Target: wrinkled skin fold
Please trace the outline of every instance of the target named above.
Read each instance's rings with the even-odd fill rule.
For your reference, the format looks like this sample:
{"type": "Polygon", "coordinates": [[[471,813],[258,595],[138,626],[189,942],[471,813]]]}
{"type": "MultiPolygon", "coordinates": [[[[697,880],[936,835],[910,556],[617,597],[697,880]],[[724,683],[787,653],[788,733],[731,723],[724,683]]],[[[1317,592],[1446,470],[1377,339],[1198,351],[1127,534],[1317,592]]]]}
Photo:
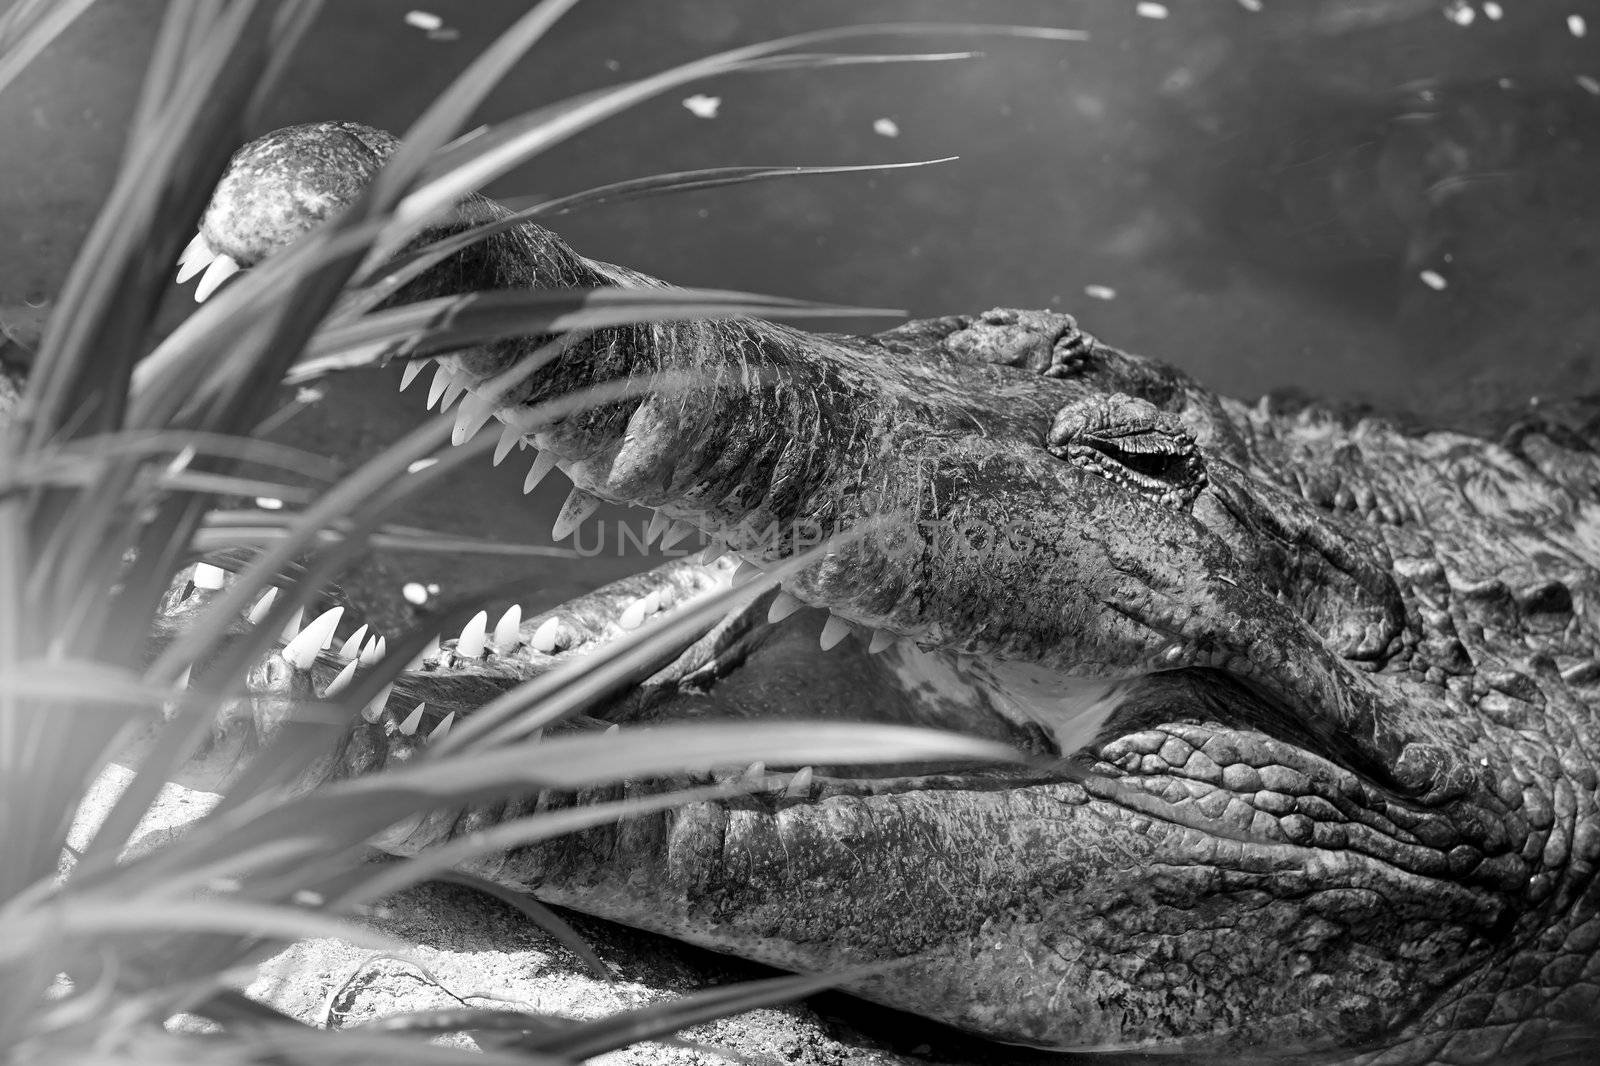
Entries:
{"type": "MultiPolygon", "coordinates": [[[[444,714],[466,715],[506,688],[618,637],[638,620],[727,581],[738,561],[765,568],[823,536],[893,517],[772,593],[749,601],[579,725],[708,717],[871,719],[934,725],[995,737],[1097,774],[893,767],[872,778],[831,767],[784,767],[786,786],[736,801],[689,807],[494,857],[478,871],[551,901],[768,963],[810,972],[893,958],[906,967],[854,987],[862,995],[1006,1041],[1063,1049],[1158,1047],[1223,1055],[1254,1048],[1325,1051],[1352,1061],[1458,1062],[1535,1051],[1598,1006],[1596,702],[1600,699],[1600,465],[1594,421],[1533,411],[1499,442],[1215,396],[1171,366],[1111,349],[1056,312],[1001,310],[911,323],[871,338],[820,336],[742,319],[598,331],[493,406],[472,391],[537,348],[537,337],[436,354],[441,393],[464,394],[459,418],[522,438],[575,483],[565,516],[581,517],[592,498],[645,505],[728,546],[717,562],[679,561],[523,622],[515,645],[465,655],[453,644],[405,679],[378,720],[358,726],[333,773],[358,773],[406,755],[444,714]],[[620,377],[673,384],[543,426],[526,421],[528,405],[620,377]],[[427,721],[399,721],[422,698],[427,721]]],[[[273,133],[242,150],[203,220],[200,251],[248,268],[354,196],[394,144],[380,131],[333,122],[273,133]]],[[[531,224],[494,238],[421,279],[412,296],[517,286],[649,284],[631,272],[586,260],[531,224]]],[[[597,798],[543,795],[497,808],[434,817],[385,843],[402,854],[511,813],[597,798]]],[[[324,656],[310,683],[322,686],[339,664],[324,656]]]]}

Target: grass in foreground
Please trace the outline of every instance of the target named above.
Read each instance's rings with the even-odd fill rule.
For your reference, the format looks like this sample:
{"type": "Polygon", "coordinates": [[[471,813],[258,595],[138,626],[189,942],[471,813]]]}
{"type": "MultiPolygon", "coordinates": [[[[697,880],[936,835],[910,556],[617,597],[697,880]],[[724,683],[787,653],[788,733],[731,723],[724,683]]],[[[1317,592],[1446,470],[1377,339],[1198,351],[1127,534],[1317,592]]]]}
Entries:
{"type": "MultiPolygon", "coordinates": [[[[569,788],[679,770],[792,758],[802,738],[818,763],[979,756],[991,749],[952,738],[867,727],[726,726],[561,739],[541,744],[488,738],[560,717],[563,692],[543,689],[503,703],[497,721],[410,765],[293,798],[284,790],[436,634],[409,633],[340,697],[301,706],[208,816],[176,840],[121,862],[160,786],[194,751],[288,620],[378,535],[405,500],[437,486],[481,448],[446,449],[436,465],[411,473],[412,462],[446,447],[451,424],[439,417],[343,478],[326,462],[251,438],[273,412],[277,384],[440,339],[447,313],[457,334],[537,334],[683,316],[839,314],[841,310],[734,293],[673,290],[533,293],[374,310],[410,276],[463,245],[458,237],[393,260],[464,196],[548,147],[641,100],[696,78],[733,71],[942,57],[797,53],[844,37],[919,32],[930,27],[855,27],[748,47],[528,113],[456,142],[483,96],[576,0],[546,0],[516,22],[416,122],[366,198],[346,215],[223,290],[158,346],[150,330],[173,267],[240,135],[318,10],[315,1],[173,0],[161,30],[117,181],[68,278],[21,401],[0,429],[0,1033],[11,1058],[189,1061],[455,1060],[465,1053],[418,1043],[414,1034],[477,1028],[488,1054],[469,1061],[570,1061],[832,983],[832,978],[779,978],[583,1024],[505,1012],[451,1011],[333,1039],[229,990],[227,973],[295,938],[330,934],[392,948],[342,920],[382,894],[443,872],[451,862],[718,791],[671,795],[507,823],[486,836],[386,868],[360,862],[361,843],[417,813],[550,785],[569,788]],[[170,586],[203,552],[228,549],[237,572],[200,624],[148,662],[145,640],[170,586]],[[137,730],[160,727],[134,780],[81,855],[66,849],[66,836],[85,789],[137,730]],[[222,630],[274,585],[280,592],[250,636],[223,642],[222,630]],[[302,507],[239,517],[221,504],[230,495],[303,499],[302,507]],[[215,1020],[220,1036],[166,1034],[161,1022],[185,1009],[215,1020]],[[271,472],[320,471],[325,488],[309,496],[271,472]]],[[[88,3],[24,0],[0,21],[0,88],[88,3]]],[[[596,201],[797,173],[758,167],[639,179],[524,211],[522,218],[596,201]]],[[[656,626],[618,650],[618,658],[671,635],[656,626]]]]}

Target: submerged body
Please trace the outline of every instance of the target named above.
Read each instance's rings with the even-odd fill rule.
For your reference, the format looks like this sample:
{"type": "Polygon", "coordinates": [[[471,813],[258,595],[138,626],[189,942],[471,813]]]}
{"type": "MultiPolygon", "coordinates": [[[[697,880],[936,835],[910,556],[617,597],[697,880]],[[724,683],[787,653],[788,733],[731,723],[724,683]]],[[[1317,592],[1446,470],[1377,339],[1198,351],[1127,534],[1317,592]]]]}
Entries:
{"type": "MultiPolygon", "coordinates": [[[[402,756],[445,714],[469,714],[500,690],[623,633],[628,610],[660,610],[727,579],[737,558],[764,569],[824,536],[875,525],[756,603],[744,605],[599,715],[617,723],[706,716],[873,719],[960,728],[1072,763],[1058,770],[893,768],[886,777],[794,766],[781,791],[650,816],[499,856],[479,872],[578,909],[784,967],[814,972],[885,959],[905,965],[851,986],[862,995],[1007,1041],[1066,1050],[1147,1046],[1228,1055],[1247,1048],[1335,1051],[1357,1061],[1454,1062],[1538,1048],[1550,1035],[1590,1023],[1600,977],[1600,461],[1595,423],[1530,416],[1499,442],[1219,398],[1171,367],[1107,347],[1053,311],[998,311],[918,322],[869,338],[822,337],[741,319],[597,331],[496,402],[473,392],[537,347],[524,339],[438,354],[437,399],[461,399],[465,436],[493,417],[574,481],[564,516],[579,519],[597,499],[645,505],[728,546],[727,559],[668,566],[523,623],[519,639],[447,651],[402,686],[429,699],[429,721],[358,725],[342,763],[354,773],[402,756]],[[659,387],[546,425],[524,416],[531,404],[622,377],[659,387]]],[[[275,134],[244,148],[204,220],[200,255],[247,267],[354,195],[393,144],[376,130],[329,123],[275,134]]],[[[641,284],[644,278],[578,257],[547,232],[524,225],[429,277],[432,293],[528,285],[641,284]]],[[[529,807],[594,798],[545,796],[429,821],[386,845],[407,852],[529,807]]]]}

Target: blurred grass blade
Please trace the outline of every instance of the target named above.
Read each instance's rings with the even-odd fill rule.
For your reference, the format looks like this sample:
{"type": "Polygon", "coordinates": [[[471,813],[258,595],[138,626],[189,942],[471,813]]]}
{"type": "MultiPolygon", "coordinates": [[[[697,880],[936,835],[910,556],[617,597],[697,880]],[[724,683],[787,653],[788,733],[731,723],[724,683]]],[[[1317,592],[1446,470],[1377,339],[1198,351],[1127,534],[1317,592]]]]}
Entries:
{"type": "Polygon", "coordinates": [[[18,0],[0,21],[0,93],[56,38],[93,4],[94,0],[18,0]]]}
{"type": "Polygon", "coordinates": [[[678,192],[701,190],[781,178],[906,169],[953,161],[957,156],[898,163],[826,166],[723,167],[660,174],[607,184],[563,197],[540,199],[519,205],[502,202],[512,213],[507,217],[444,237],[385,265],[375,280],[347,295],[335,311],[334,320],[364,313],[398,293],[401,288],[435,265],[481,241],[535,220],[589,207],[678,192]]]}
{"type": "Polygon", "coordinates": [[[527,893],[513,891],[477,875],[458,870],[442,870],[433,874],[429,880],[460,885],[472,889],[496,899],[519,912],[532,923],[574,954],[599,981],[614,983],[616,978],[585,939],[551,908],[527,893]]]}

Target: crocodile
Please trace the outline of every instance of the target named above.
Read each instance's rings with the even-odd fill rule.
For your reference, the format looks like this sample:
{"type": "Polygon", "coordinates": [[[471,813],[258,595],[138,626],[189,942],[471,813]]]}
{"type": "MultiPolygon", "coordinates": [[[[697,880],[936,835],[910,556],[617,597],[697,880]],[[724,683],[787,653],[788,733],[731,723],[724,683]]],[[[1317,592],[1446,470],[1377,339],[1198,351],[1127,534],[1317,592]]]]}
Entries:
{"type": "MultiPolygon", "coordinates": [[[[815,973],[896,959],[848,986],[857,995],[1015,1045],[1063,1050],[1148,1048],[1225,1057],[1258,1047],[1324,1053],[1327,1061],[1448,1064],[1536,1054],[1553,1039],[1592,1031],[1600,984],[1600,420],[1553,409],[1526,411],[1493,440],[1270,397],[1252,404],[1216,395],[1171,365],[1110,347],[1057,311],[1004,309],[911,322],[872,336],[823,335],[741,318],[603,329],[574,339],[535,374],[496,397],[485,385],[549,338],[410,351],[407,380],[431,362],[430,407],[458,404],[457,441],[498,422],[505,452],[532,447],[530,483],[558,468],[574,483],[557,525],[571,531],[603,500],[656,508],[659,525],[712,538],[713,550],[619,582],[485,639],[482,624],[402,678],[396,695],[356,725],[338,772],[361,772],[406,754],[512,685],[584,655],[705,590],[773,568],[821,538],[852,532],[776,588],[745,600],[591,715],[608,722],[744,717],[910,722],[999,739],[1033,757],[1014,766],[770,767],[778,786],[735,801],[699,803],[482,860],[477,872],[548,901],[783,968],[815,973]],[[653,387],[545,423],[527,417],[531,405],[619,378],[653,387]]],[[[351,123],[317,123],[271,133],[240,150],[212,199],[183,269],[209,292],[351,203],[397,143],[391,135],[351,123]]],[[[500,288],[657,284],[636,273],[581,257],[551,232],[524,222],[461,253],[414,284],[411,296],[500,288]]],[[[403,854],[553,800],[546,795],[424,820],[383,844],[403,854]]],[[[328,654],[311,667],[322,685],[341,664],[328,654]]],[[[475,198],[463,218],[495,217],[496,206],[475,198]]]]}

